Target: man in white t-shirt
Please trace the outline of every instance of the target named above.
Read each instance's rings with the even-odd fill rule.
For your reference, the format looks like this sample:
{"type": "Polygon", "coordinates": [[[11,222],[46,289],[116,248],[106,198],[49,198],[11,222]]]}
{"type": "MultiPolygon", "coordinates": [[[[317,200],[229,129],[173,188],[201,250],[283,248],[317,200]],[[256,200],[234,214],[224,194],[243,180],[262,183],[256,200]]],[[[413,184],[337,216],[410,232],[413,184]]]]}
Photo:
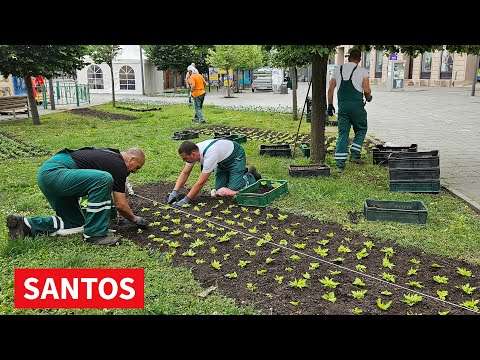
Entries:
{"type": "Polygon", "coordinates": [[[167,204],[173,204],[175,201],[174,207],[179,207],[184,204],[189,204],[199,193],[208,180],[211,173],[215,172],[215,193],[220,196],[235,196],[236,192],[254,183],[262,177],[256,170],[254,166],[246,167],[246,155],[242,146],[235,141],[224,139],[209,139],[196,144],[191,141],[184,141],[179,147],[178,152],[181,158],[186,162],[184,168],[177,179],[174,189],[169,195],[167,204]],[[179,200],[179,190],[183,188],[191,173],[194,166],[197,161],[201,166],[201,171],[198,179],[184,198],[179,200]]]}
{"type": "Polygon", "coordinates": [[[372,99],[368,70],[358,65],[361,59],[361,52],[357,49],[351,49],[348,59],[349,62],[338,67],[334,71],[331,78],[327,95],[328,107],[327,112],[329,116],[333,116],[335,109],[333,105],[333,97],[335,88],[338,84],[337,96],[338,104],[338,136],[335,154],[336,167],[340,170],[344,169],[348,154],[348,146],[350,129],[352,126],[355,134],[350,149],[350,162],[358,164],[362,164],[361,155],[361,151],[367,131],[367,115],[363,98],[369,103],[372,99]]]}
{"type": "Polygon", "coordinates": [[[187,88],[188,92],[187,97],[188,95],[189,105],[190,106],[192,105],[191,88],[189,81],[190,75],[189,69],[190,70],[192,70],[192,72],[198,72],[198,71],[195,67],[195,63],[192,62],[187,68],[187,72],[185,76],[185,84],[187,88]]]}

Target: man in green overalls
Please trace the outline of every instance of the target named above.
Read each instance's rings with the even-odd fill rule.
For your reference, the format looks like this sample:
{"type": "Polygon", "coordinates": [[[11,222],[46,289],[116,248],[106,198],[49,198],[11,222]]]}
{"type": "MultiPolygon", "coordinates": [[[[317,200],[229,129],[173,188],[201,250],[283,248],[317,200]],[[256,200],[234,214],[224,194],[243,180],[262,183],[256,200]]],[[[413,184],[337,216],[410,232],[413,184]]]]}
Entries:
{"type": "Polygon", "coordinates": [[[372,100],[371,90],[369,80],[369,71],[358,65],[361,59],[361,52],[357,49],[351,49],[348,59],[349,62],[336,68],[333,73],[330,82],[327,96],[328,106],[327,112],[329,116],[333,116],[335,109],[333,105],[334,88],[339,84],[337,93],[338,107],[338,136],[335,154],[336,167],[340,170],[344,169],[348,154],[348,146],[350,130],[352,126],[354,131],[354,136],[352,144],[350,148],[350,162],[358,164],[362,164],[361,155],[361,151],[367,131],[367,114],[364,106],[363,95],[368,103],[372,100]]]}
{"type": "Polygon", "coordinates": [[[180,156],[186,163],[183,170],[177,179],[175,186],[168,199],[168,204],[173,204],[177,208],[192,201],[199,193],[207,181],[211,173],[215,172],[215,193],[220,196],[235,196],[236,192],[254,183],[262,177],[253,166],[246,168],[246,155],[242,146],[234,141],[223,139],[209,139],[196,144],[191,141],[184,141],[179,147],[178,152],[180,156]],[[196,162],[199,162],[201,166],[201,172],[198,179],[184,198],[180,200],[178,192],[185,185],[196,162]]]}
{"type": "Polygon", "coordinates": [[[82,232],[85,240],[90,243],[100,245],[114,245],[120,242],[118,237],[108,235],[110,220],[111,209],[114,205],[120,215],[140,227],[145,227],[149,224],[142,217],[134,215],[127,201],[125,194],[125,185],[128,174],[137,172],[144,164],[145,158],[144,151],[139,148],[131,148],[121,152],[117,149],[84,147],[80,149],[64,149],[58,152],[41,166],[37,176],[38,186],[55,211],[55,215],[27,217],[11,214],[7,216],[7,225],[10,239],[41,235],[68,235],[82,232]],[[80,205],[81,197],[88,197],[87,207],[84,215],[80,205]]]}

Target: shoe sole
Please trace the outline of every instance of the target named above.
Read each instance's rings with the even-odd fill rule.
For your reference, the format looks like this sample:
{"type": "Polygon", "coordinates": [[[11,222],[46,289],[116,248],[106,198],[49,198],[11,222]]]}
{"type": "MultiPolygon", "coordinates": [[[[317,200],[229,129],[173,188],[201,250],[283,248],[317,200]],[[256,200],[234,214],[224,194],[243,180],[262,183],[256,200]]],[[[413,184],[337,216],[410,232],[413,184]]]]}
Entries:
{"type": "Polygon", "coordinates": [[[11,239],[23,239],[27,236],[23,234],[22,229],[23,223],[22,225],[23,220],[23,217],[16,215],[11,214],[7,216],[6,221],[7,226],[9,231],[8,232],[8,238],[11,239]]]}

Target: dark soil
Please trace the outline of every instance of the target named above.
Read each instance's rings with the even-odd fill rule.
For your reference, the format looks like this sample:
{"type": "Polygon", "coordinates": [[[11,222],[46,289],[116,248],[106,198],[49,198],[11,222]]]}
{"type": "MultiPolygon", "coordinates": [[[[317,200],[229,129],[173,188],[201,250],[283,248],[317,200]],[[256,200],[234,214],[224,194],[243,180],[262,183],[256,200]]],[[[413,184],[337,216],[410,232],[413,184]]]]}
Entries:
{"type": "MultiPolygon", "coordinates": [[[[320,222],[309,217],[284,212],[270,207],[260,208],[238,206],[233,198],[214,198],[204,195],[199,196],[190,206],[175,210],[166,204],[167,195],[173,187],[174,183],[158,183],[134,187],[135,194],[127,198],[134,212],[146,218],[151,224],[146,230],[140,230],[130,225],[120,227],[113,224],[119,234],[130,239],[140,246],[164,252],[172,259],[173,265],[190,268],[204,288],[216,285],[217,293],[235,299],[238,306],[250,304],[264,314],[352,314],[352,309],[361,309],[363,314],[394,315],[417,314],[434,315],[445,311],[449,314],[464,315],[478,314],[477,301],[479,290],[480,267],[462,261],[428,255],[412,248],[404,248],[386,240],[372,238],[356,232],[344,230],[340,224],[320,222]],[[420,295],[422,300],[411,306],[406,304],[404,295],[420,295]],[[367,290],[363,299],[354,299],[352,291],[367,290]],[[467,284],[478,289],[467,295],[460,287],[467,284]],[[445,301],[440,300],[437,290],[448,291],[445,301]],[[321,281],[337,282],[336,287],[327,287],[321,281]],[[448,283],[437,283],[434,276],[444,277],[448,283]],[[471,276],[461,275],[458,268],[471,271],[471,276]],[[388,309],[382,310],[376,303],[391,304],[388,309]],[[394,275],[394,283],[385,279],[384,274],[394,275]],[[336,298],[335,302],[324,299],[329,293],[336,298]],[[375,246],[367,248],[369,240],[375,246]],[[369,254],[361,258],[361,251],[369,254]],[[365,266],[363,272],[357,265],[365,266]],[[421,287],[414,287],[414,280],[421,287]],[[467,301],[473,303],[470,310],[467,301]],[[304,279],[306,287],[301,288],[304,279]]],[[[352,222],[358,221],[362,214],[351,214],[352,222]]]]}
{"type": "Polygon", "coordinates": [[[258,194],[264,194],[269,192],[273,190],[273,187],[270,187],[266,185],[261,185],[256,189],[251,191],[251,193],[258,194]]]}
{"type": "Polygon", "coordinates": [[[290,170],[299,171],[303,171],[320,170],[324,170],[329,168],[329,166],[325,165],[312,165],[300,166],[290,165],[289,168],[290,170]]]}
{"type": "Polygon", "coordinates": [[[138,118],[137,117],[129,115],[119,114],[107,112],[90,108],[79,108],[77,109],[73,109],[68,112],[72,112],[71,113],[80,115],[98,118],[102,120],[135,120],[138,118]]]}

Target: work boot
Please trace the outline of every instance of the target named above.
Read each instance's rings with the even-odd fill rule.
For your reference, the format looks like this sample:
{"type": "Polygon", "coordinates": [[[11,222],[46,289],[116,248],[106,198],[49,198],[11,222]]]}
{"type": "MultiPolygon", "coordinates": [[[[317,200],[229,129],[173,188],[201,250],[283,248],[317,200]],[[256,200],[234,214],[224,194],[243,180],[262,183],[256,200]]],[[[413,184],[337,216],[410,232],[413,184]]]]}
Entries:
{"type": "Polygon", "coordinates": [[[23,239],[28,236],[30,236],[30,228],[25,224],[23,216],[19,215],[9,214],[6,219],[7,226],[9,230],[8,234],[8,238],[13,240],[14,239],[23,239]]]}
{"type": "Polygon", "coordinates": [[[92,244],[109,246],[120,245],[122,242],[119,236],[116,236],[107,235],[103,236],[92,236],[86,239],[87,242],[92,244]]]}
{"type": "Polygon", "coordinates": [[[258,172],[254,166],[249,166],[248,168],[248,172],[252,174],[254,177],[256,181],[260,180],[262,177],[260,173],[258,173],[258,172]]]}
{"type": "Polygon", "coordinates": [[[363,165],[365,162],[359,158],[350,158],[349,161],[356,164],[363,165]]]}

